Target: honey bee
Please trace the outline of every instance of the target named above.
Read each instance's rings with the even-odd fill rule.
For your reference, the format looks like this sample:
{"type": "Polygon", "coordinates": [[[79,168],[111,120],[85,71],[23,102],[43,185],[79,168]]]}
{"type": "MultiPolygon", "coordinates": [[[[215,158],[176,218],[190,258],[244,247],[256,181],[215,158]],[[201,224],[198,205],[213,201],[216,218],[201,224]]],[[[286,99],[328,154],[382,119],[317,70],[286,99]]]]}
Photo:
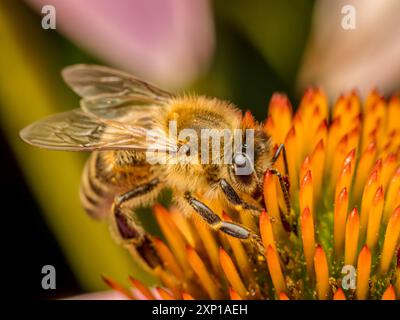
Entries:
{"type": "Polygon", "coordinates": [[[203,96],[172,94],[157,88],[126,73],[103,66],[87,65],[74,65],[63,69],[62,75],[67,84],[81,97],[80,108],[54,115],[29,125],[20,132],[21,138],[29,144],[47,149],[91,152],[83,171],[80,189],[80,197],[83,207],[90,216],[100,219],[108,219],[117,240],[136,254],[145,265],[151,269],[160,263],[149,236],[142,227],[135,214],[135,208],[154,203],[162,190],[167,188],[173,190],[173,200],[184,213],[197,215],[213,229],[243,240],[260,242],[258,235],[238,223],[223,220],[205,202],[219,201],[238,211],[246,210],[255,215],[261,212],[263,199],[262,186],[264,173],[268,170],[278,176],[285,199],[287,213],[290,212],[289,187],[284,175],[271,166],[282,153],[287,175],[287,163],[284,145],[280,145],[274,152],[270,138],[258,123],[245,123],[242,112],[229,102],[203,96]],[[192,147],[210,149],[210,144],[192,143],[187,137],[182,139],[180,133],[187,129],[201,137],[203,130],[222,130],[229,133],[238,129],[242,139],[237,149],[224,148],[232,143],[233,135],[228,136],[228,142],[216,144],[231,161],[215,162],[215,158],[204,161],[200,153],[188,154],[192,147]],[[251,157],[247,151],[250,147],[246,142],[247,131],[253,136],[251,157]],[[171,135],[171,122],[176,124],[176,135],[171,135]],[[175,159],[175,161],[153,161],[162,156],[167,156],[167,160],[175,159]],[[251,167],[249,172],[239,174],[240,168],[251,167]],[[180,161],[183,156],[197,161],[180,161]],[[150,152],[153,158],[149,160],[150,152]]]}

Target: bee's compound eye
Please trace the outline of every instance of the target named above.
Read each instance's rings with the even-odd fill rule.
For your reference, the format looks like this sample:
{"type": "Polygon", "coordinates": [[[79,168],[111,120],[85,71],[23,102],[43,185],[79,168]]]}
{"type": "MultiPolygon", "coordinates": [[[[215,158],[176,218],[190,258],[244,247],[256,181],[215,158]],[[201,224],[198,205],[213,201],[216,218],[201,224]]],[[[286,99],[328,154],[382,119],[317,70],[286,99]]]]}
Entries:
{"type": "Polygon", "coordinates": [[[240,166],[238,167],[242,167],[246,165],[246,157],[242,154],[236,154],[234,157],[234,161],[235,165],[240,166]]]}
{"type": "Polygon", "coordinates": [[[183,145],[180,149],[180,153],[183,155],[190,156],[190,151],[191,151],[189,146],[187,144],[183,145]]]}

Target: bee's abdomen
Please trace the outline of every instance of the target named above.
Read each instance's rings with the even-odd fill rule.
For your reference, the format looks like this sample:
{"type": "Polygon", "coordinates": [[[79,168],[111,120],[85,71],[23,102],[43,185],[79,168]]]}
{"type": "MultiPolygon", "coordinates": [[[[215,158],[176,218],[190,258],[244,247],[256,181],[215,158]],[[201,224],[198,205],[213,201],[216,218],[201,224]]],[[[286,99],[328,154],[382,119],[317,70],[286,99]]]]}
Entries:
{"type": "Polygon", "coordinates": [[[104,153],[94,152],[90,156],[85,165],[82,176],[80,190],[80,197],[83,207],[88,214],[96,219],[103,218],[108,214],[113,200],[117,190],[113,184],[112,178],[113,176],[112,163],[107,163],[106,158],[104,153]]]}

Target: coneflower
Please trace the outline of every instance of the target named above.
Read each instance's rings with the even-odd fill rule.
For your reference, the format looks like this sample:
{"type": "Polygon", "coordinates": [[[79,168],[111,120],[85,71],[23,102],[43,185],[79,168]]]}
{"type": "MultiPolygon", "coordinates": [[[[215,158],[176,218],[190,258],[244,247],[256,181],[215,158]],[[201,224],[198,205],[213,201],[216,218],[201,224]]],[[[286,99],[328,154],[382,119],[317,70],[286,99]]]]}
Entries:
{"type": "MultiPolygon", "coordinates": [[[[269,105],[269,114],[264,126],[265,130],[276,144],[284,143],[287,150],[292,208],[291,218],[295,228],[288,232],[280,212],[284,205],[284,200],[275,176],[266,172],[264,179],[265,210],[257,220],[249,215],[239,216],[240,222],[260,235],[265,249],[264,255],[250,243],[211,230],[201,221],[195,218],[187,219],[173,208],[168,210],[158,204],[152,210],[165,239],[153,238],[154,246],[163,264],[153,270],[161,285],[150,289],[134,278],[130,278],[133,290],[124,288],[109,278],[104,279],[110,286],[132,299],[291,299],[383,299],[392,300],[400,298],[400,255],[399,251],[400,215],[400,100],[398,95],[394,95],[387,101],[375,91],[371,92],[363,104],[355,91],[340,97],[331,109],[323,92],[319,89],[308,89],[294,115],[286,95],[274,94],[269,105]]],[[[209,204],[224,220],[238,219],[224,212],[219,204],[209,204]]],[[[246,121],[253,121],[248,112],[245,117],[246,121]]],[[[275,165],[283,171],[283,162],[275,165]]]]}

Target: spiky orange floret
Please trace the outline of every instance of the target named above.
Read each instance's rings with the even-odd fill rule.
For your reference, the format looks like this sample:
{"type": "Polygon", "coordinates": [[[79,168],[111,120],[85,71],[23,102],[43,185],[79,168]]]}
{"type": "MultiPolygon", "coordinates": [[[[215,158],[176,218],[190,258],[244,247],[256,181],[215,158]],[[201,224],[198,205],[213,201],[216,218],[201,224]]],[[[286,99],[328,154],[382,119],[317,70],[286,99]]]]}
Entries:
{"type": "MultiPolygon", "coordinates": [[[[289,232],[283,227],[281,193],[275,176],[267,172],[264,178],[264,190],[265,210],[258,218],[244,217],[239,213],[225,208],[227,213],[221,211],[222,204],[215,204],[212,208],[225,220],[233,220],[243,223],[260,236],[265,250],[264,255],[250,242],[246,243],[221,233],[212,231],[200,221],[196,219],[183,222],[182,217],[176,210],[169,211],[159,205],[155,206],[153,211],[165,241],[154,237],[154,246],[163,263],[153,271],[163,286],[150,290],[136,279],[130,278],[134,290],[128,290],[108,278],[104,278],[108,285],[130,298],[151,299],[279,299],[400,299],[400,255],[399,248],[400,226],[400,120],[400,99],[396,94],[387,101],[376,91],[372,91],[363,104],[355,91],[340,97],[330,110],[324,92],[320,89],[309,89],[305,93],[295,114],[285,94],[273,94],[264,128],[276,143],[285,143],[288,159],[291,202],[294,228],[289,232]],[[354,266],[357,275],[355,289],[342,287],[343,265],[354,266]]],[[[247,111],[243,120],[248,124],[254,123],[254,117],[247,111]]]]}

